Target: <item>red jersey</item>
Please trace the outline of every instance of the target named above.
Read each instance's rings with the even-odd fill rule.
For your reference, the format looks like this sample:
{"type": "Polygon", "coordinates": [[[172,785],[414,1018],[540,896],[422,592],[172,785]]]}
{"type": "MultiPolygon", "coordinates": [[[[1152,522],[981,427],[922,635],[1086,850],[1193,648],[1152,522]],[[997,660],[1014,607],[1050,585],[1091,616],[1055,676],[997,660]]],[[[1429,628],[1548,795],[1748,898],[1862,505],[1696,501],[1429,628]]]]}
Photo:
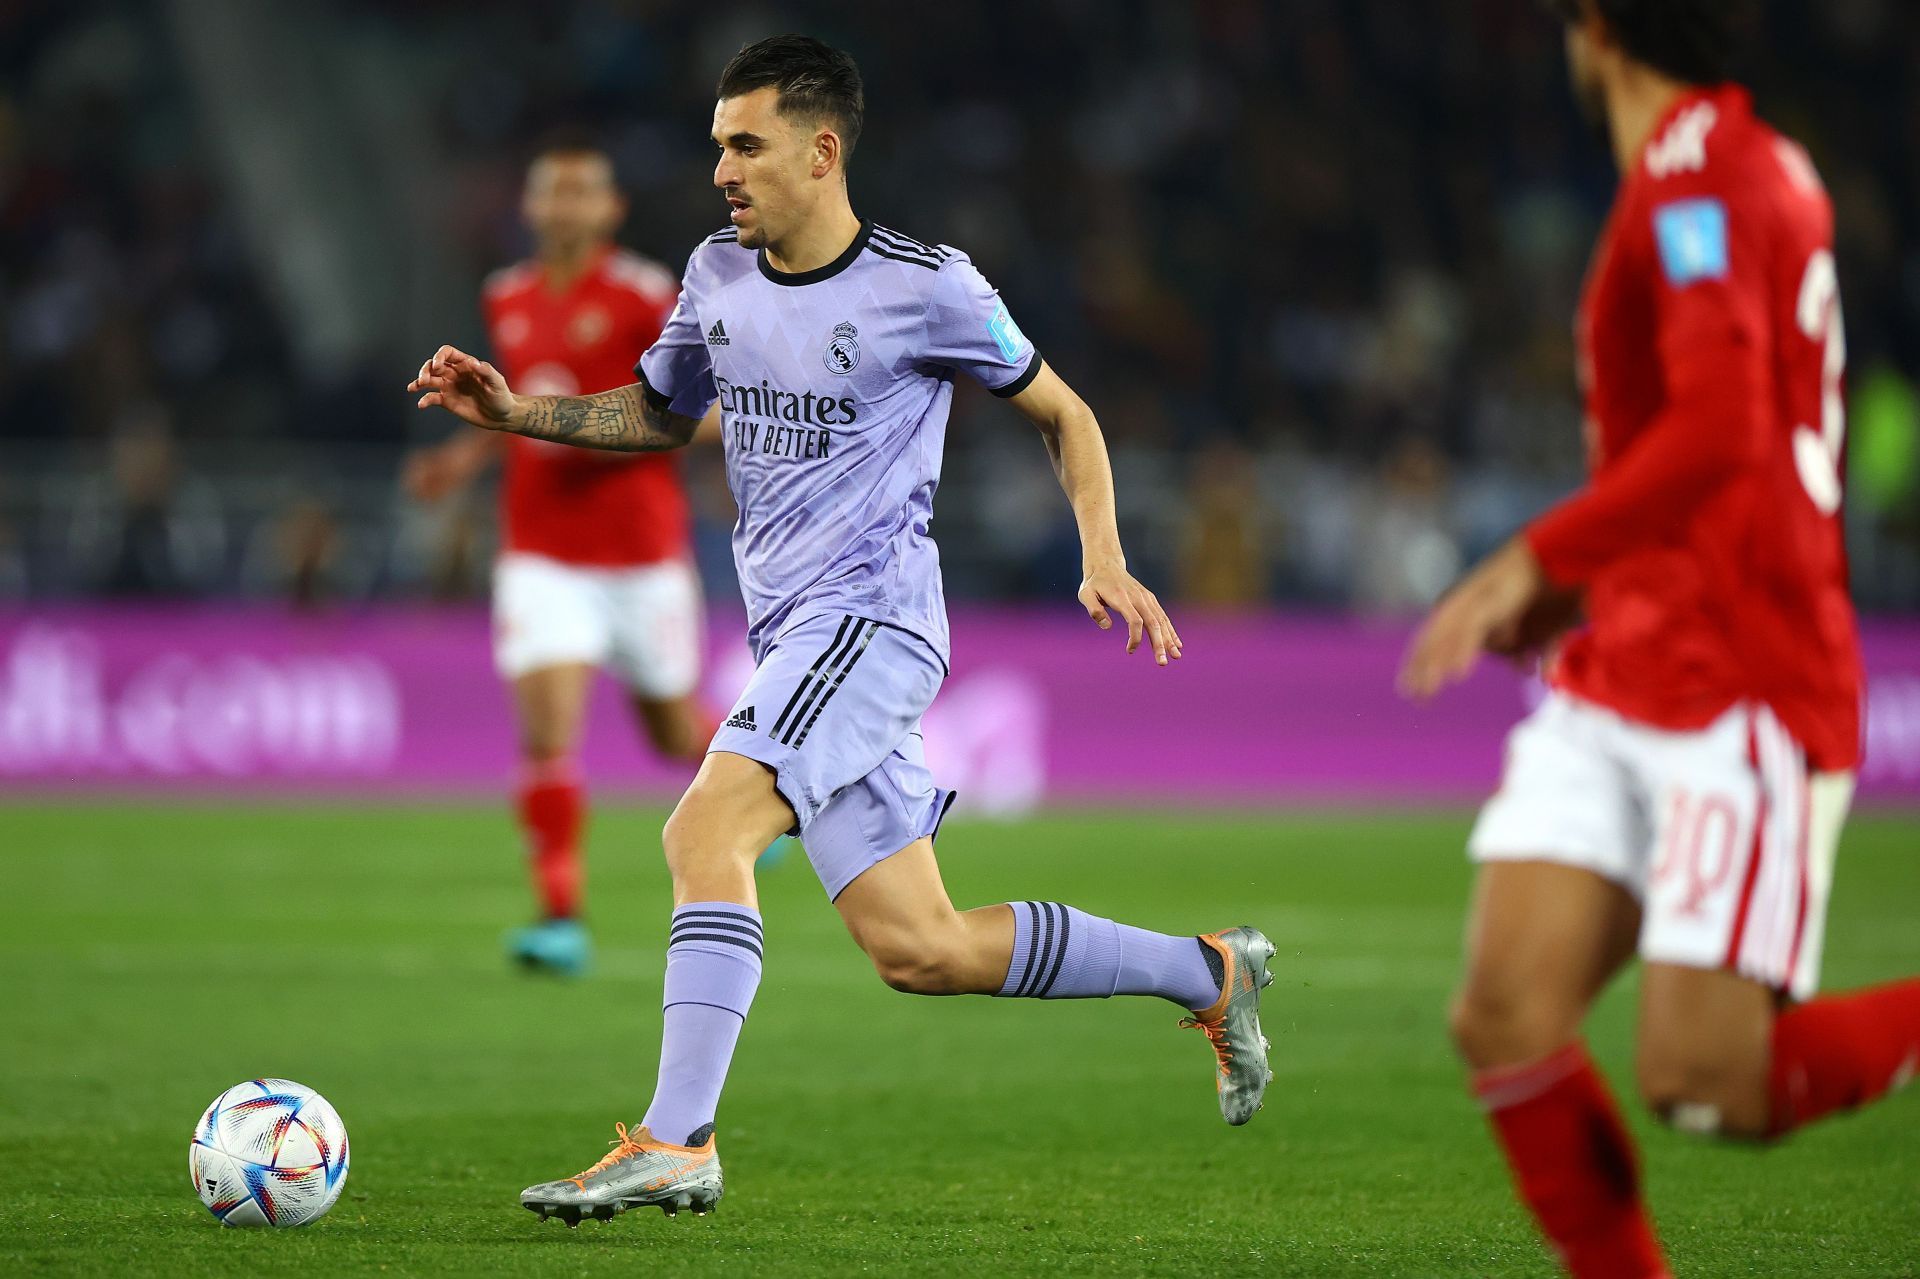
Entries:
{"type": "MultiPolygon", "coordinates": [[[[483,312],[496,362],[516,391],[526,394],[590,394],[632,384],[635,361],[657,338],[678,297],[677,277],[661,266],[626,250],[608,248],[597,255],[584,272],[563,291],[549,289],[543,267],[531,261],[498,271],[484,285],[483,312]]],[[[654,563],[687,555],[690,546],[689,509],[675,460],[668,455],[606,452],[514,436],[509,441],[502,491],[503,549],[531,553],[579,566],[616,567],[654,563]]]]}
{"type": "Polygon", "coordinates": [[[1687,93],[1661,120],[1622,185],[1589,271],[1576,325],[1589,449],[1590,484],[1534,522],[1526,536],[1552,582],[1585,588],[1589,627],[1569,640],[1552,672],[1555,684],[1637,721],[1672,729],[1700,728],[1740,699],[1767,703],[1804,746],[1815,769],[1843,769],[1858,763],[1862,680],[1841,528],[1844,342],[1832,252],[1832,207],[1804,150],[1756,119],[1743,89],[1726,86],[1687,93]]]}

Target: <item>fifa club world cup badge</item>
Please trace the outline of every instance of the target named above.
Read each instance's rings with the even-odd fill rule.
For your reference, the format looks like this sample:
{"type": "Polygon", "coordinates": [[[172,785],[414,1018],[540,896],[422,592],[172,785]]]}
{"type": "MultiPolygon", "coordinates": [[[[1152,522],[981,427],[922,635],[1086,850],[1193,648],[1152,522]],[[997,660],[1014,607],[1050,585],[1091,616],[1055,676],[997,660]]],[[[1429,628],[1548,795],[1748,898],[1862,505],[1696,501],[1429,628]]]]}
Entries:
{"type": "Polygon", "coordinates": [[[835,326],[833,333],[824,353],[824,362],[829,371],[838,375],[849,375],[858,365],[861,353],[857,338],[857,327],[850,322],[843,321],[835,326]]]}

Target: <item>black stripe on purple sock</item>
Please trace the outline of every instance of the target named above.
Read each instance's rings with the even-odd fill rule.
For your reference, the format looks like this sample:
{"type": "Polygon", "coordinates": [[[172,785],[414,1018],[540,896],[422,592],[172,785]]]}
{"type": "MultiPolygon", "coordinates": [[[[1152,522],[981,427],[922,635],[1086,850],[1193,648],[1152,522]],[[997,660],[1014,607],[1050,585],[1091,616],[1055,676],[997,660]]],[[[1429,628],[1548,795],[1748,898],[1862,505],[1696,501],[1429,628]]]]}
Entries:
{"type": "MultiPolygon", "coordinates": [[[[1030,917],[1028,930],[1029,948],[1026,965],[1023,969],[1021,978],[1012,991],[1014,997],[1022,996],[1033,971],[1038,949],[1037,940],[1040,913],[1036,903],[1029,901],[1018,904],[1026,907],[1030,917]]],[[[1016,922],[1018,912],[1016,907],[1016,922]]]]}
{"type": "Polygon", "coordinates": [[[675,924],[670,931],[669,943],[687,931],[716,930],[740,934],[758,942],[764,942],[764,935],[758,927],[730,923],[715,919],[690,919],[675,924]]]}
{"type": "Polygon", "coordinates": [[[765,958],[761,946],[748,938],[732,934],[698,932],[681,934],[671,939],[669,946],[670,951],[674,945],[692,941],[707,941],[727,943],[750,951],[759,958],[765,958]]]}
{"type": "Polygon", "coordinates": [[[1024,997],[1032,997],[1037,991],[1040,980],[1044,977],[1051,959],[1055,926],[1054,913],[1052,903],[1039,903],[1044,919],[1043,940],[1034,947],[1035,951],[1041,955],[1041,960],[1033,975],[1033,979],[1021,993],[1024,997]]]}
{"type": "Polygon", "coordinates": [[[1052,917],[1050,907],[1044,902],[1031,903],[1037,913],[1035,917],[1029,941],[1030,958],[1033,962],[1030,972],[1017,993],[1021,997],[1030,997],[1035,984],[1044,973],[1048,961],[1047,942],[1052,932],[1052,917]]]}
{"type": "Polygon", "coordinates": [[[1041,997],[1046,985],[1055,971],[1058,957],[1058,947],[1054,939],[1054,927],[1056,922],[1058,907],[1056,903],[1042,903],[1048,922],[1048,943],[1039,969],[1036,973],[1033,985],[1032,996],[1036,998],[1041,997]]]}
{"type": "Polygon", "coordinates": [[[702,1000],[677,1000],[672,1003],[663,1005],[663,1009],[678,1006],[686,1005],[707,1007],[734,1014],[744,1020],[745,1015],[736,1009],[702,1000]]]}
{"type": "Polygon", "coordinates": [[[751,929],[757,933],[763,929],[760,921],[751,916],[728,912],[683,912],[673,917],[671,927],[679,927],[686,923],[698,921],[751,929]]]}
{"type": "Polygon", "coordinates": [[[1046,979],[1037,992],[1037,997],[1046,998],[1064,967],[1064,961],[1068,948],[1070,932],[1070,912],[1064,904],[1060,904],[1060,937],[1051,974],[1046,979]]]}
{"type": "Polygon", "coordinates": [[[708,918],[732,920],[752,925],[758,929],[762,922],[754,915],[738,911],[730,911],[686,908],[675,912],[672,918],[675,923],[688,919],[699,918],[708,918]]]}

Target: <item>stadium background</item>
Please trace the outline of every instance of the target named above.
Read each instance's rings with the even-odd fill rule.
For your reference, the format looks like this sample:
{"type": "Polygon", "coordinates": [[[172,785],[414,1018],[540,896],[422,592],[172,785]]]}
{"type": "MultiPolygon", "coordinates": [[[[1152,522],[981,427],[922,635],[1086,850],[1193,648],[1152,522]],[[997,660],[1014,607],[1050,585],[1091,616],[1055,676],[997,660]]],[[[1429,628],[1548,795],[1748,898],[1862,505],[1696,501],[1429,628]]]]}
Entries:
{"type": "MultiPolygon", "coordinates": [[[[0,20],[0,602],[0,783],[219,779],[444,784],[430,757],[465,742],[465,782],[485,786],[508,762],[480,630],[381,630],[389,607],[483,599],[495,518],[490,491],[423,510],[398,490],[402,450],[453,430],[449,417],[415,414],[396,381],[441,340],[484,349],[474,302],[482,274],[524,252],[516,192],[530,145],[555,126],[587,124],[606,141],[634,198],[625,242],[672,264],[719,220],[704,132],[714,66],[753,34],[798,24],[849,47],[866,67],[872,111],[852,176],[857,208],[885,222],[969,249],[1047,356],[1095,405],[1112,442],[1130,557],[1205,639],[1180,677],[1191,750],[1243,764],[1225,793],[1312,795],[1335,777],[1300,769],[1346,698],[1365,705],[1343,790],[1470,797],[1489,779],[1500,727],[1526,696],[1502,675],[1420,717],[1383,693],[1404,618],[1580,475],[1568,323],[1585,257],[1613,184],[1609,158],[1570,106],[1556,30],[1529,0],[1441,6],[1286,4],[954,6],[931,31],[881,5],[741,6],[585,2],[548,15],[517,5],[259,3],[238,23],[213,0],[14,4],[0,20]],[[199,607],[172,664],[149,626],[73,606],[102,599],[199,607]],[[1365,766],[1416,727],[1436,735],[1432,772],[1365,766]],[[301,665],[317,642],[278,621],[290,607],[368,668],[301,665]],[[1350,642],[1372,652],[1334,683],[1311,667],[1350,642]],[[1271,622],[1276,606],[1322,619],[1306,632],[1271,622]],[[1365,619],[1330,641],[1328,615],[1365,619]]],[[[1827,6],[1772,3],[1750,72],[1764,110],[1809,143],[1835,195],[1851,364],[1851,547],[1861,604],[1898,619],[1920,610],[1920,170],[1911,162],[1920,125],[1920,23],[1910,6],[1856,0],[1827,6]]],[[[951,756],[1007,716],[1031,730],[1008,774],[1075,752],[1059,713],[1112,680],[1151,687],[1106,653],[1047,672],[1054,632],[1020,624],[1068,612],[1079,565],[1071,520],[1028,429],[969,387],[957,398],[937,530],[957,611],[994,635],[991,689],[951,756]]],[[[1876,640],[1869,786],[1920,794],[1920,681],[1913,632],[1893,621],[1876,640]]],[[[702,569],[717,610],[714,700],[737,688],[725,485],[712,454],[691,458],[702,569]]],[[[603,706],[591,755],[605,784],[671,792],[603,706]]],[[[1153,798],[1210,797],[1199,762],[1155,789],[1148,769],[1114,787],[1153,798]]],[[[1005,810],[1034,796],[963,769],[973,800],[1005,810]]],[[[960,692],[986,649],[962,647],[960,692]]]]}
{"type": "MultiPolygon", "coordinates": [[[[976,1003],[931,1014],[870,987],[801,868],[769,877],[802,993],[894,1028],[897,1059],[956,1099],[952,1115],[770,996],[753,1033],[820,1069],[743,1064],[728,1102],[759,1184],[727,1235],[638,1235],[684,1274],[781,1249],[790,1272],[989,1263],[1004,1273],[1248,1268],[1273,1274],[1544,1274],[1445,1055],[1439,1015],[1456,958],[1466,805],[1495,781],[1501,736],[1532,690],[1495,668],[1426,711],[1396,701],[1388,683],[1412,618],[1460,569],[1580,477],[1568,317],[1615,175],[1568,98],[1557,30],[1533,1],[702,5],[633,0],[546,6],[443,0],[18,0],[0,7],[0,988],[21,1050],[0,1056],[0,1183],[19,1210],[0,1261],[84,1271],[101,1236],[139,1248],[156,1271],[241,1272],[274,1256],[250,1242],[210,1254],[176,1169],[175,1135],[232,1078],[280,1071],[322,1086],[356,1127],[356,1182],[332,1223],[282,1253],[320,1270],[493,1268],[525,1231],[491,1206],[544,1164],[589,1150],[649,1028],[664,910],[655,806],[608,812],[592,835],[605,981],[530,1001],[492,949],[523,892],[501,794],[513,757],[481,605],[495,527],[491,492],[424,510],[399,492],[401,454],[454,428],[401,391],[422,355],[443,340],[478,347],[481,275],[522,252],[517,185],[532,141],[554,126],[589,124],[614,152],[635,209],[622,240],[672,265],[721,220],[704,136],[716,68],[746,39],[801,28],[852,50],[868,78],[869,120],[851,174],[857,211],[971,253],[1044,353],[1094,403],[1114,449],[1125,541],[1190,640],[1182,670],[1156,674],[1076,618],[1073,526],[1031,431],[994,399],[961,388],[936,524],[956,615],[956,668],[929,743],[968,806],[942,845],[959,895],[1042,891],[1191,928],[1219,926],[1217,882],[1293,939],[1280,1086],[1295,1103],[1252,1132],[1268,1176],[1224,1230],[1161,1171],[1211,1168],[1218,1139],[1197,1105],[1158,1119],[1193,1062],[1089,1011],[1066,1014],[1096,1093],[1155,1118],[1156,1154],[1077,1100],[1061,1108],[1048,1021],[976,1003]],[[817,1123],[949,1125],[922,1147],[867,1155],[890,1190],[853,1214],[812,1178],[794,1094],[817,1123]],[[129,1186],[111,1223],[84,1212],[96,1119],[41,1104],[72,1089],[137,1112],[114,1130],[129,1186]],[[218,975],[239,972],[328,1009],[338,1034],[292,1028],[218,975]],[[1046,1169],[1010,1168],[992,1133],[1060,1132],[1073,1150],[1046,1169]],[[517,1085],[566,1071],[582,1086],[557,1104],[517,1085]],[[443,1129],[473,1112],[488,1122],[447,1156],[443,1129]],[[1163,813],[1115,821],[1092,814],[1117,801],[1163,813]],[[157,1065],[129,1082],[128,1041],[157,1065]]],[[[1831,975],[1842,983],[1920,968],[1912,927],[1920,748],[1920,10],[1895,0],[1768,1],[1749,75],[1764,113],[1808,144],[1834,195],[1850,360],[1850,544],[1872,667],[1866,806],[1844,852],[1831,975]]],[[[1914,1273],[1916,1162],[1894,1133],[1856,1122],[1761,1163],[1727,1163],[1646,1131],[1661,1216],[1690,1273],[1914,1273]],[[1769,1195],[1783,1176],[1822,1196],[1820,1212],[1782,1218],[1769,1195]]],[[[712,455],[690,457],[720,701],[740,682],[724,484],[712,455]]],[[[658,804],[680,779],[644,756],[609,698],[585,753],[596,788],[658,804]]],[[[1597,1019],[1600,1055],[1623,1068],[1631,1013],[1623,991],[1597,1019]]],[[[616,1267],[621,1248],[597,1243],[565,1264],[616,1267]]]]}

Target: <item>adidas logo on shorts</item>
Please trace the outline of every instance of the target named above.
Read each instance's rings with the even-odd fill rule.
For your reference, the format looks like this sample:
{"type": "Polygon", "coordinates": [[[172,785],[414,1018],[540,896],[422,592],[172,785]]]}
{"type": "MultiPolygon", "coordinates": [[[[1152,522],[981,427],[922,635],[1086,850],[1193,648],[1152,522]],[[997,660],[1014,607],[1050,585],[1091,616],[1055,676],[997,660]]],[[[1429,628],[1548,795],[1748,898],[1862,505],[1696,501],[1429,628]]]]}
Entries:
{"type": "Polygon", "coordinates": [[[755,720],[755,710],[753,706],[749,705],[735,714],[725,722],[725,727],[741,729],[749,731],[757,731],[755,720]]]}

